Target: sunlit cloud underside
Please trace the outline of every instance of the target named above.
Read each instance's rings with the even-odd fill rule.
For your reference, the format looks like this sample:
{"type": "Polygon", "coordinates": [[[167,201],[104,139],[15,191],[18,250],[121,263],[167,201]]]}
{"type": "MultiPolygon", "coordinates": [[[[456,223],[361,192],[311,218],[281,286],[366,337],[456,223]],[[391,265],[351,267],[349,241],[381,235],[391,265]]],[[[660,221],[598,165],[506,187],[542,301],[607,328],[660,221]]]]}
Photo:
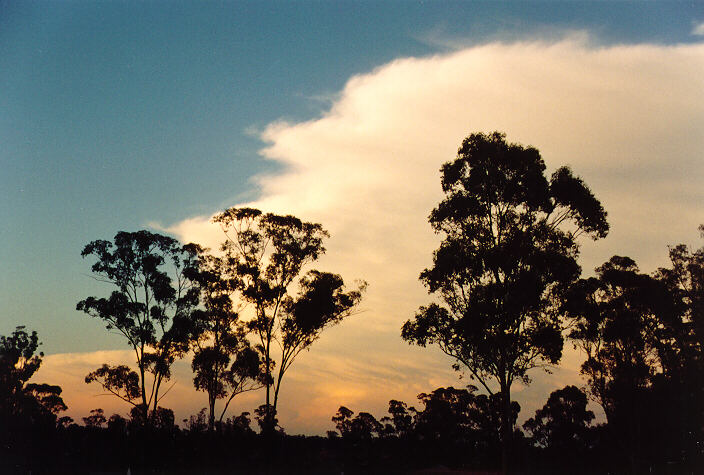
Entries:
{"type": "MultiPolygon", "coordinates": [[[[438,167],[454,157],[463,137],[474,131],[506,131],[508,140],[539,148],[550,172],[565,163],[586,181],[607,209],[612,233],[602,242],[583,241],[581,262],[586,274],[614,254],[631,256],[648,272],[667,263],[667,245],[682,242],[698,245],[696,227],[704,221],[704,124],[704,44],[665,46],[643,44],[596,47],[582,36],[551,42],[532,41],[486,44],[426,58],[403,58],[350,79],[329,110],[317,119],[298,123],[276,122],[260,133],[266,145],[260,155],[281,165],[283,172],[253,178],[261,197],[252,203],[232,202],[322,223],[331,233],[326,255],[315,266],[321,269],[341,273],[347,280],[364,279],[370,284],[361,312],[325,334],[293,366],[281,389],[280,422],[289,432],[321,433],[332,428],[330,418],[340,405],[382,416],[391,397],[413,403],[418,393],[444,385],[466,385],[450,368],[451,361],[435,350],[411,347],[400,340],[400,325],[431,299],[416,277],[429,264],[438,241],[427,223],[428,214],[441,198],[438,167]]],[[[535,372],[531,387],[514,386],[515,398],[522,404],[522,420],[543,404],[550,391],[569,383],[582,384],[578,372],[581,355],[568,350],[561,368],[550,374],[535,372]]],[[[223,237],[219,228],[209,223],[210,216],[196,216],[166,228],[185,242],[195,241],[216,249],[223,237]]],[[[163,402],[183,416],[206,405],[206,396],[191,390],[188,362],[177,371],[177,384],[163,402]]],[[[92,407],[108,406],[108,398],[96,399],[97,387],[82,385],[65,398],[76,414],[86,415],[92,407]]],[[[70,375],[82,378],[85,372],[111,356],[80,355],[81,370],[70,375]]],[[[251,410],[264,401],[262,392],[244,396],[234,411],[251,410]]],[[[71,367],[69,354],[47,358],[44,376],[55,374],[57,364],[71,367]]],[[[64,380],[65,388],[80,384],[64,380]]]]}

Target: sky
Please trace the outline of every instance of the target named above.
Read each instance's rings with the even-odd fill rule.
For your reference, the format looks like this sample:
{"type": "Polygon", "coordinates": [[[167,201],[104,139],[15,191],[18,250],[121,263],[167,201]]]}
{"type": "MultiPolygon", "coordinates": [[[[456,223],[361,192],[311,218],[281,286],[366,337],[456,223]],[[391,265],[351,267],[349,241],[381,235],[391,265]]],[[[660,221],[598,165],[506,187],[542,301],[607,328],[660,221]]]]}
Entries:
{"type": "MultiPolygon", "coordinates": [[[[504,131],[509,141],[538,147],[550,171],[567,164],[589,185],[608,211],[611,233],[604,241],[582,241],[581,264],[586,274],[615,254],[632,256],[646,273],[667,264],[667,246],[681,242],[700,247],[697,225],[704,223],[704,4],[700,2],[116,2],[0,2],[0,278],[0,334],[7,335],[19,324],[38,331],[47,357],[36,379],[62,385],[70,414],[78,418],[96,407],[123,414],[128,409],[83,383],[84,375],[104,362],[131,362],[125,342],[74,307],[88,295],[107,295],[110,289],[90,277],[90,262],[79,257],[84,244],[95,239],[111,239],[118,230],[150,229],[216,248],[223,236],[208,218],[229,206],[249,205],[322,223],[330,232],[327,253],[315,267],[370,283],[360,312],[327,333],[296,361],[283,382],[280,423],[292,433],[324,433],[339,405],[382,416],[390,398],[414,402],[416,395],[443,385],[468,385],[450,367],[452,362],[432,348],[414,348],[400,340],[400,325],[431,299],[416,277],[430,262],[438,240],[427,223],[428,214],[441,198],[438,167],[454,157],[463,137],[475,131],[504,131]]],[[[568,384],[584,384],[578,373],[581,355],[570,350],[551,376],[535,372],[533,385],[513,388],[525,419],[544,403],[550,391],[568,384]]],[[[173,388],[164,402],[182,418],[206,405],[206,394],[193,392],[188,360],[178,363],[173,388]]],[[[261,392],[240,397],[234,411],[251,410],[264,401],[261,392]]]]}

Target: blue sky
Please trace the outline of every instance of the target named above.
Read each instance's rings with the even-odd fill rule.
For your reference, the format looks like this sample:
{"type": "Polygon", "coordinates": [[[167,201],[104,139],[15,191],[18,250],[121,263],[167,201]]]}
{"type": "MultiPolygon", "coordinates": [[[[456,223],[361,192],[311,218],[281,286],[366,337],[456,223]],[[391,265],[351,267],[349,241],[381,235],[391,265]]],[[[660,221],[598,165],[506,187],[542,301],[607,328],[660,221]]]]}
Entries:
{"type": "MultiPolygon", "coordinates": [[[[279,140],[265,137],[271,123],[303,124],[327,116],[356,75],[369,74],[400,58],[426,58],[492,42],[556,41],[568,35],[587,34],[590,49],[643,44],[666,46],[702,43],[702,36],[691,34],[704,20],[704,2],[352,2],[113,2],[0,2],[0,234],[0,334],[7,334],[20,323],[38,331],[48,354],[125,348],[122,340],[107,334],[101,324],[75,311],[75,303],[89,295],[103,295],[107,290],[89,277],[89,262],[80,259],[81,248],[92,239],[110,239],[117,231],[141,229],[155,223],[178,231],[178,222],[261,197],[253,177],[281,171],[283,163],[262,158],[260,149],[279,140]]],[[[651,245],[664,251],[667,242],[653,241],[651,245]]],[[[269,158],[276,159],[283,153],[275,147],[269,158]]]]}
{"type": "Polygon", "coordinates": [[[693,24],[704,19],[704,6],[697,2],[524,2],[184,2],[1,2],[0,7],[0,114],[0,216],[4,224],[0,237],[0,301],[3,307],[0,323],[3,332],[22,322],[42,332],[46,351],[73,351],[120,344],[103,338],[72,338],[74,328],[101,337],[72,307],[92,285],[79,254],[83,245],[93,239],[112,237],[116,231],[137,229],[155,221],[165,224],[232,204],[233,200],[257,194],[248,178],[273,167],[256,154],[262,144],[252,132],[277,119],[302,120],[318,116],[351,75],[368,71],[398,57],[425,55],[445,51],[447,42],[481,43],[488,39],[559,35],[565,30],[583,29],[595,32],[600,42],[688,42],[698,39],[690,34],[693,24]]]}

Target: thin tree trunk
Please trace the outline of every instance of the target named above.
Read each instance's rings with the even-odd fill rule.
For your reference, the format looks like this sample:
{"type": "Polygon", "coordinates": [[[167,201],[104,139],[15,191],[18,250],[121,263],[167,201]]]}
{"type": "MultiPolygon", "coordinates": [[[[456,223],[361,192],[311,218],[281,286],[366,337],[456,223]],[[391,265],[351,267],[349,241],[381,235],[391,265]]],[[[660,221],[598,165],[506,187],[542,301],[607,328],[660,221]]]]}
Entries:
{"type": "Polygon", "coordinates": [[[208,424],[209,430],[211,433],[214,429],[215,411],[215,403],[216,399],[213,393],[211,393],[213,392],[209,393],[209,415],[208,424]]]}
{"type": "Polygon", "coordinates": [[[271,423],[270,410],[271,409],[270,402],[271,379],[270,354],[270,347],[271,335],[267,333],[267,340],[265,353],[266,367],[266,373],[267,377],[266,384],[266,407],[265,422],[263,430],[268,433],[272,431],[271,423]]]}
{"type": "Polygon", "coordinates": [[[504,475],[509,473],[510,468],[509,463],[511,452],[512,426],[510,390],[510,385],[506,382],[502,382],[501,387],[501,403],[502,407],[501,428],[502,460],[502,472],[504,475]]]}
{"type": "Polygon", "coordinates": [[[140,349],[140,355],[139,364],[141,383],[141,391],[142,401],[141,410],[143,418],[143,423],[146,424],[148,416],[148,408],[146,396],[145,370],[143,361],[144,353],[143,349],[140,349]]]}
{"type": "Polygon", "coordinates": [[[158,404],[158,395],[160,387],[160,385],[162,381],[162,376],[160,375],[157,376],[155,373],[155,378],[157,378],[156,386],[154,392],[154,401],[152,415],[156,415],[158,404]]]}
{"type": "Polygon", "coordinates": [[[283,373],[281,369],[280,368],[279,374],[277,379],[277,383],[275,387],[274,393],[274,397],[273,410],[275,414],[277,409],[278,398],[281,382],[283,377],[283,373]]]}

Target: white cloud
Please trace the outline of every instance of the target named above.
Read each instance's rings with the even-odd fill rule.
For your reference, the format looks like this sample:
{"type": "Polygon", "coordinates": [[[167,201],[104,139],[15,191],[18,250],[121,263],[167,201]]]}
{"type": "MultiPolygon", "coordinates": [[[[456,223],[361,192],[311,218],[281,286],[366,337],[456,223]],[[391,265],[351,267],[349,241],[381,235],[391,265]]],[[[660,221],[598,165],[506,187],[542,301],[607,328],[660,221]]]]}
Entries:
{"type": "Polygon", "coordinates": [[[691,34],[697,36],[704,36],[704,22],[697,24],[693,27],[691,34]]]}
{"type": "MultiPolygon", "coordinates": [[[[342,273],[346,279],[364,278],[370,285],[363,312],[324,336],[292,369],[282,391],[283,422],[311,430],[328,426],[336,404],[354,404],[354,410],[381,409],[387,399],[404,397],[411,403],[418,392],[431,390],[442,384],[462,384],[449,369],[450,361],[432,350],[412,348],[400,341],[400,325],[429,299],[416,277],[428,265],[437,242],[427,223],[427,215],[441,197],[438,169],[443,162],[453,159],[463,137],[474,131],[506,131],[508,140],[538,147],[550,171],[567,163],[588,183],[607,209],[612,230],[605,241],[583,243],[583,266],[587,272],[616,253],[634,257],[645,272],[666,264],[666,245],[682,242],[697,244],[697,225],[704,222],[704,74],[704,45],[639,45],[596,47],[578,36],[555,42],[492,43],[432,57],[400,59],[350,79],[328,112],[318,119],[299,123],[273,123],[260,135],[267,144],[261,155],[282,165],[283,173],[257,177],[262,196],[250,205],[323,223],[332,235],[320,267],[342,273]],[[299,415],[315,408],[316,420],[305,420],[299,415]]],[[[535,375],[535,384],[518,395],[526,417],[545,400],[549,391],[570,382],[578,383],[579,357],[569,353],[562,369],[552,376],[535,375]]],[[[209,217],[194,217],[169,228],[182,239],[197,241],[215,248],[222,237],[219,229],[208,222],[209,217]]]]}

